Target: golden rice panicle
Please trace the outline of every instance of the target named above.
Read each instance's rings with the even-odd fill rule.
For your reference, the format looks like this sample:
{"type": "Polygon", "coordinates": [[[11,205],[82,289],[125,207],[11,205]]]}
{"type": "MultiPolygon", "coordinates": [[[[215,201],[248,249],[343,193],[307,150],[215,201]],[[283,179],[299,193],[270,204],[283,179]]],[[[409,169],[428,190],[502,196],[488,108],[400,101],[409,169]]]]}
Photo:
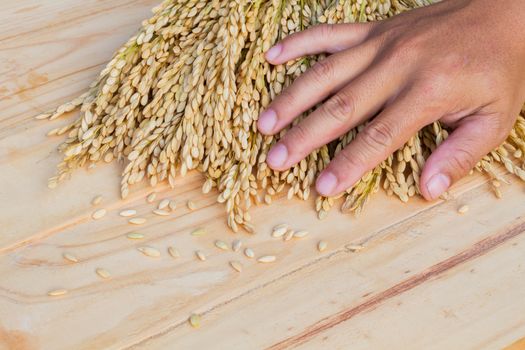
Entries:
{"type": "MultiPolygon", "coordinates": [[[[132,185],[146,181],[152,186],[165,181],[174,188],[176,177],[194,169],[204,174],[203,192],[208,193],[215,188],[218,192],[218,202],[224,203],[227,214],[227,223],[233,231],[244,230],[254,232],[249,210],[253,204],[271,204],[278,193],[285,193],[288,198],[308,199],[316,178],[334,157],[366,127],[366,123],[351,130],[333,142],[314,151],[303,160],[287,171],[277,172],[267,167],[266,156],[270,149],[288,130],[273,136],[264,136],[257,132],[257,118],[271,101],[305,71],[325,57],[321,55],[297,59],[282,65],[269,65],[263,54],[278,41],[294,33],[322,23],[362,22],[382,20],[412,8],[429,4],[429,0],[378,1],[364,0],[269,0],[253,1],[231,0],[166,0],[153,9],[153,15],[143,22],[140,30],[120,48],[85,93],[53,110],[39,115],[37,119],[54,120],[80,107],[81,116],[66,125],[49,131],[50,136],[65,136],[65,141],[58,147],[65,157],[58,165],[57,174],[48,180],[48,188],[54,188],[77,168],[115,160],[126,161],[121,180],[121,196],[127,197],[132,185]]],[[[380,188],[404,202],[419,194],[419,179],[426,160],[433,150],[448,137],[448,131],[437,122],[423,128],[404,145],[342,195],[342,211],[359,214],[372,195],[380,188]]],[[[525,106],[506,141],[476,164],[475,170],[499,181],[494,165],[498,163],[525,182],[525,106]]],[[[338,199],[319,197],[315,202],[319,218],[325,218],[338,199]]],[[[144,223],[144,218],[131,218],[132,225],[144,223]]],[[[293,121],[294,126],[309,114],[305,113],[293,121]]],[[[494,186],[495,195],[500,196],[502,192],[494,186]]]]}

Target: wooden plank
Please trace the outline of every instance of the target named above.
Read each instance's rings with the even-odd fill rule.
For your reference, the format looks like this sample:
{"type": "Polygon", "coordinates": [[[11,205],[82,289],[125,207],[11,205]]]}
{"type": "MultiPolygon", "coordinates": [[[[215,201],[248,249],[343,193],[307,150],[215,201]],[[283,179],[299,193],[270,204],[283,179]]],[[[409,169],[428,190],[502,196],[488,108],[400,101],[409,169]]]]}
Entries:
{"type": "MultiPolygon", "coordinates": [[[[322,348],[343,349],[347,343],[352,345],[352,349],[390,349],[500,349],[513,342],[525,333],[525,304],[523,300],[525,289],[525,265],[522,260],[525,253],[525,224],[522,223],[511,230],[498,233],[481,244],[471,247],[457,258],[470,257],[465,263],[455,264],[449,269],[427,283],[421,283],[413,289],[390,298],[368,313],[359,313],[317,334],[297,348],[316,349],[322,348]]],[[[515,349],[523,349],[525,344],[521,341],[513,344],[515,349]]]]}
{"type": "MultiPolygon", "coordinates": [[[[159,2],[154,0],[114,1],[102,1],[90,0],[81,2],[74,0],[60,0],[43,3],[37,0],[12,1],[6,1],[7,11],[1,12],[0,59],[0,105],[2,109],[0,120],[0,139],[13,135],[13,131],[24,130],[33,116],[79,95],[83,92],[113,54],[129,37],[135,33],[141,21],[150,16],[150,8],[159,2]]],[[[38,127],[43,124],[30,122],[30,127],[38,127]]],[[[51,127],[49,123],[44,130],[51,127]]]]}
{"type": "MultiPolygon", "coordinates": [[[[51,348],[55,349],[204,347],[221,348],[261,348],[285,342],[326,319],[367,302],[375,296],[469,249],[478,241],[521,223],[523,194],[513,188],[504,188],[505,198],[497,203],[480,176],[465,179],[453,189],[451,202],[426,203],[418,199],[405,206],[379,193],[358,221],[334,210],[323,223],[316,219],[312,202],[278,200],[273,205],[256,208],[253,212],[258,235],[233,235],[224,224],[224,207],[215,201],[216,194],[201,195],[201,176],[193,173],[179,180],[175,189],[158,186],[159,198],[175,198],[178,209],[168,217],[155,217],[143,197],[152,190],[138,186],[127,201],[121,201],[118,193],[121,164],[102,165],[90,171],[77,171],[71,179],[52,192],[46,188],[46,181],[61,157],[54,151],[60,139],[44,137],[46,131],[66,123],[66,119],[50,123],[34,121],[31,117],[81,93],[89,84],[116,48],[132,34],[157,0],[124,1],[64,0],[43,3],[37,0],[7,0],[0,17],[0,106],[3,112],[0,116],[0,233],[0,348],[51,348]],[[276,254],[277,263],[263,266],[232,252],[222,252],[213,247],[214,240],[219,238],[228,242],[239,237],[259,254],[276,254]],[[271,226],[285,221],[297,228],[308,228],[311,233],[306,239],[286,243],[270,238],[271,226]],[[131,227],[117,212],[130,206],[149,219],[145,226],[131,227]],[[97,194],[104,194],[103,207],[109,210],[108,216],[93,222],[91,200],[97,194]],[[142,244],[154,246],[163,253],[160,259],[145,258],[135,249],[142,244]],[[191,312],[203,313],[203,328],[192,330],[185,321],[191,312]],[[125,239],[125,233],[138,230],[147,236],[143,243],[125,239]],[[68,296],[51,298],[45,294],[53,288],[68,288],[68,296]],[[177,245],[182,257],[176,261],[166,255],[168,245],[177,245]],[[324,254],[317,253],[315,246],[320,238],[329,241],[330,249],[324,254]],[[240,275],[227,265],[232,258],[243,262],[244,270],[240,275]],[[192,237],[188,232],[201,225],[210,232],[204,237],[192,237]],[[349,252],[348,244],[363,243],[367,249],[358,255],[349,252]],[[462,203],[471,203],[471,212],[462,218],[455,211],[462,203]],[[81,262],[72,265],[61,258],[64,252],[75,253],[81,262]],[[106,268],[113,276],[103,281],[94,273],[97,267],[106,268]],[[198,262],[193,255],[197,248],[209,254],[206,262],[198,262]],[[184,205],[188,199],[196,200],[199,210],[191,212],[184,205]]],[[[500,329],[511,326],[513,311],[505,308],[500,329]]],[[[512,274],[506,273],[497,281],[509,283],[512,274]]],[[[396,323],[408,327],[404,320],[391,314],[396,323]]],[[[318,339],[313,337],[303,344],[316,344],[318,339]]],[[[465,341],[463,334],[457,333],[457,342],[465,341]]],[[[455,286],[467,277],[459,274],[455,286]]],[[[494,305],[506,305],[500,297],[494,305]]],[[[421,280],[421,288],[431,281],[421,280]]],[[[437,331],[429,337],[444,335],[437,331]]]]}
{"type": "MultiPolygon", "coordinates": [[[[524,204],[509,207],[502,204],[494,207],[494,202],[482,187],[462,195],[458,200],[470,203],[471,209],[467,217],[456,214],[457,203],[445,203],[431,208],[406,221],[388,229],[371,241],[366,249],[357,255],[341,247],[325,258],[307,263],[274,281],[208,311],[203,319],[204,326],[198,331],[199,337],[186,324],[174,322],[172,327],[139,343],[144,349],[165,347],[169,345],[179,348],[204,347],[213,344],[219,348],[236,348],[244,346],[251,348],[289,348],[307,341],[317,334],[315,330],[326,321],[330,322],[348,314],[375,312],[387,304],[391,298],[400,297],[412,289],[421,288],[435,279],[452,279],[450,289],[463,288],[466,293],[472,293],[472,300],[482,302],[483,293],[475,294],[478,285],[463,283],[462,276],[455,279],[453,265],[458,267],[476,259],[477,247],[493,247],[522,233],[524,225],[522,214],[525,208],[524,204]],[[496,239],[509,229],[511,233],[502,240],[496,239]],[[486,239],[490,239],[476,246],[475,244],[486,239]]],[[[407,328],[419,321],[416,313],[411,319],[406,316],[397,318],[397,313],[389,309],[391,322],[407,328]]],[[[447,335],[428,326],[425,332],[420,329],[411,336],[433,339],[447,335]]],[[[363,347],[374,348],[373,344],[388,345],[380,342],[382,332],[377,332],[374,338],[363,340],[363,347]]],[[[523,194],[516,191],[507,191],[506,196],[510,203],[518,203],[523,194]]],[[[520,310],[505,308],[507,317],[521,317],[520,310]]],[[[459,333],[449,341],[458,343],[470,340],[459,333]]],[[[343,342],[330,344],[341,348],[354,342],[346,337],[343,342]]],[[[495,305],[505,306],[506,298],[496,298],[495,305]]],[[[376,317],[371,316],[370,327],[383,316],[382,312],[376,317]]],[[[511,276],[505,275],[507,285],[516,277],[510,269],[511,276]]],[[[471,304],[463,303],[463,307],[479,307],[475,303],[471,304]]],[[[510,324],[502,322],[498,325],[502,328],[510,324]]],[[[504,319],[500,318],[494,321],[494,326],[504,319]]],[[[315,342],[311,348],[319,348],[319,343],[315,342]]],[[[494,334],[486,332],[483,336],[490,337],[494,334]]],[[[465,332],[471,330],[466,324],[465,332]]],[[[519,284],[516,292],[522,291],[519,284]]],[[[497,264],[500,269],[505,266],[497,264]]]]}

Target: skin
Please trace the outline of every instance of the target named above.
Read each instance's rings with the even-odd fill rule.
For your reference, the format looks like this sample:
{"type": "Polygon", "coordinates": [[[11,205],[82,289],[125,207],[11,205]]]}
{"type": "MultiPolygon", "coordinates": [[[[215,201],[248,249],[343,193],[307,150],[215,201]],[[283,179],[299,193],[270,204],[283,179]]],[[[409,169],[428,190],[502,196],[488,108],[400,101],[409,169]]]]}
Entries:
{"type": "Polygon", "coordinates": [[[525,7],[522,0],[448,0],[431,6],[414,10],[381,22],[356,24],[321,25],[285,38],[266,53],[266,59],[273,64],[280,64],[307,55],[326,53],[332,54],[313,66],[277,97],[260,116],[258,126],[260,132],[269,135],[276,134],[304,112],[322,103],[314,112],[290,130],[270,151],[267,158],[268,165],[275,170],[287,170],[313,151],[373,117],[367,127],[342,151],[335,157],[316,181],[317,192],[326,196],[337,195],[353,185],[368,171],[375,167],[401,146],[421,128],[438,120],[454,130],[429,158],[421,174],[420,191],[427,200],[435,200],[456,181],[466,175],[482,157],[501,144],[508,135],[525,100],[525,7]]]}

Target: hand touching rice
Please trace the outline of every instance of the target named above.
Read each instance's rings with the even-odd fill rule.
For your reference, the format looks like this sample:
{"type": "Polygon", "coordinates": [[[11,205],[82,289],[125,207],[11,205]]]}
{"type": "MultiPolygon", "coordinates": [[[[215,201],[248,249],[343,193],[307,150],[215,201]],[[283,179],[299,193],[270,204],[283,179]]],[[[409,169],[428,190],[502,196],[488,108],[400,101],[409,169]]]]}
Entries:
{"type": "Polygon", "coordinates": [[[306,72],[270,104],[258,121],[259,130],[266,135],[275,134],[291,123],[300,114],[321,103],[310,116],[292,128],[270,151],[266,162],[275,170],[288,169],[316,149],[344,134],[350,129],[370,119],[370,123],[344,150],[339,153],[319,177],[316,186],[319,193],[326,196],[334,196],[350,187],[402,145],[421,128],[438,120],[451,127],[454,132],[429,156],[421,176],[420,191],[427,200],[437,199],[455,181],[467,174],[482,157],[501,144],[508,135],[525,100],[525,7],[522,0],[449,0],[427,7],[411,11],[382,22],[355,24],[321,25],[288,37],[265,53],[271,64],[280,64],[302,56],[321,53],[332,54],[306,72]]]}

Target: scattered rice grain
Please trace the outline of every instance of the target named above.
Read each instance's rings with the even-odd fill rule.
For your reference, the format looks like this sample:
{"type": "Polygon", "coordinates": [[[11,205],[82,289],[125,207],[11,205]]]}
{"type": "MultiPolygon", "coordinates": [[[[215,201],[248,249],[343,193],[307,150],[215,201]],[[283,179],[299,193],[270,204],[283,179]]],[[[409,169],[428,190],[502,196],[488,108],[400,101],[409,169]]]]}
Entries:
{"type": "Polygon", "coordinates": [[[318,242],[317,248],[319,252],[322,252],[326,250],[328,246],[327,242],[322,240],[318,242]]]}
{"type": "Polygon", "coordinates": [[[140,233],[134,232],[130,232],[132,233],[128,233],[126,236],[128,239],[137,240],[143,239],[144,237],[144,235],[140,233]]]}
{"type": "Polygon", "coordinates": [[[277,238],[279,238],[283,236],[288,231],[288,227],[279,227],[281,228],[274,229],[272,233],[272,237],[277,238]]]}
{"type": "Polygon", "coordinates": [[[226,251],[230,248],[229,247],[227,243],[223,241],[219,240],[215,241],[215,246],[220,249],[226,251]]]}
{"type": "Polygon", "coordinates": [[[72,254],[68,253],[64,253],[63,256],[64,259],[69,261],[72,262],[76,263],[78,262],[78,258],[72,254]]]}
{"type": "Polygon", "coordinates": [[[276,256],[270,255],[266,255],[268,256],[263,256],[257,259],[258,262],[263,263],[268,263],[275,262],[276,260],[276,256]]]}
{"type": "Polygon", "coordinates": [[[138,247],[137,250],[149,257],[160,257],[161,254],[160,251],[152,247],[146,246],[142,246],[144,247],[138,247]]]}
{"type": "Polygon", "coordinates": [[[105,269],[101,268],[97,268],[96,271],[97,275],[104,279],[107,279],[111,277],[111,274],[105,269]]]}
{"type": "Polygon", "coordinates": [[[289,241],[294,237],[294,233],[295,233],[293,229],[288,229],[284,235],[283,236],[283,241],[289,241]]]}
{"type": "Polygon", "coordinates": [[[200,316],[196,314],[192,314],[189,318],[189,322],[192,327],[195,328],[199,328],[201,324],[201,318],[200,316]]]}
{"type": "Polygon", "coordinates": [[[135,215],[136,215],[137,211],[133,209],[127,209],[129,210],[124,210],[119,213],[120,216],[123,217],[131,217],[135,215]]]}
{"type": "Polygon", "coordinates": [[[130,224],[137,225],[141,225],[145,223],[146,223],[147,220],[144,218],[133,218],[128,221],[130,224]]]}
{"type": "Polygon", "coordinates": [[[273,231],[282,229],[285,228],[283,229],[287,229],[291,226],[289,224],[283,223],[284,224],[275,225],[277,226],[273,227],[273,231]]]}
{"type": "Polygon", "coordinates": [[[468,205],[464,205],[462,206],[458,209],[458,213],[461,214],[466,214],[469,210],[469,209],[468,205]]]}
{"type": "Polygon", "coordinates": [[[198,228],[194,230],[191,233],[192,236],[202,236],[206,234],[206,230],[203,228],[198,228]]]}
{"type": "Polygon", "coordinates": [[[302,238],[306,237],[309,233],[308,231],[304,230],[300,230],[296,232],[295,232],[293,236],[295,237],[293,238],[302,238]]]}
{"type": "Polygon", "coordinates": [[[154,192],[150,193],[146,198],[146,202],[149,203],[153,203],[155,201],[156,197],[156,193],[154,192]]]}
{"type": "Polygon", "coordinates": [[[234,252],[238,252],[241,248],[242,246],[242,241],[238,239],[235,239],[232,243],[232,249],[234,252]]]}
{"type": "Polygon", "coordinates": [[[169,216],[170,214],[169,212],[165,210],[156,209],[154,211],[153,209],[153,213],[156,215],[161,216],[169,216]]]}
{"type": "Polygon", "coordinates": [[[164,199],[161,201],[160,202],[158,206],[159,211],[160,210],[164,209],[168,207],[170,203],[170,200],[168,199],[164,199]]]}
{"type": "Polygon", "coordinates": [[[196,256],[199,260],[204,261],[206,260],[206,256],[202,251],[198,250],[195,253],[196,256]]]}
{"type": "Polygon", "coordinates": [[[242,264],[238,261],[230,261],[230,263],[229,263],[232,268],[238,272],[242,272],[242,264]]]}
{"type": "Polygon", "coordinates": [[[249,248],[246,248],[244,251],[244,255],[249,258],[252,259],[255,257],[255,253],[254,253],[253,249],[249,248]]]}
{"type": "Polygon", "coordinates": [[[102,202],[103,198],[103,196],[99,195],[94,198],[93,199],[91,203],[93,206],[97,206],[98,205],[102,202]]]}
{"type": "Polygon", "coordinates": [[[103,217],[107,214],[107,210],[105,209],[99,209],[94,212],[93,211],[92,218],[95,220],[101,219],[103,217]]]}
{"type": "Polygon", "coordinates": [[[64,289],[58,289],[50,291],[48,293],[49,296],[62,296],[68,293],[68,290],[64,289]]]}
{"type": "Polygon", "coordinates": [[[195,210],[197,209],[195,208],[197,208],[195,203],[193,201],[189,200],[187,203],[187,205],[188,209],[192,211],[195,210]]]}
{"type": "Polygon", "coordinates": [[[171,246],[169,247],[168,248],[168,252],[170,256],[174,258],[178,258],[180,257],[180,253],[179,252],[175,247],[171,246]]]}
{"type": "Polygon", "coordinates": [[[352,252],[358,252],[364,249],[364,246],[362,245],[351,244],[346,247],[352,252]]]}

